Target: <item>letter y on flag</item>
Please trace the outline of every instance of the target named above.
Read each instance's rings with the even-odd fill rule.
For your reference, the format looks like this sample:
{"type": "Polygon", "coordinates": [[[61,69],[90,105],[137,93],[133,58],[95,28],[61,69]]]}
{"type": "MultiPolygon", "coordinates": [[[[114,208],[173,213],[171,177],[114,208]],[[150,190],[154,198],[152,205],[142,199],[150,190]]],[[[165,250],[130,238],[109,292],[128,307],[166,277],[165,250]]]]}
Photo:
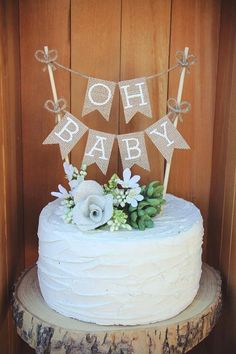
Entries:
{"type": "Polygon", "coordinates": [[[189,149],[189,146],[182,136],[174,126],[167,115],[159,120],[151,126],[145,130],[146,133],[163,156],[169,163],[171,160],[174,148],[183,149],[189,149]]]}

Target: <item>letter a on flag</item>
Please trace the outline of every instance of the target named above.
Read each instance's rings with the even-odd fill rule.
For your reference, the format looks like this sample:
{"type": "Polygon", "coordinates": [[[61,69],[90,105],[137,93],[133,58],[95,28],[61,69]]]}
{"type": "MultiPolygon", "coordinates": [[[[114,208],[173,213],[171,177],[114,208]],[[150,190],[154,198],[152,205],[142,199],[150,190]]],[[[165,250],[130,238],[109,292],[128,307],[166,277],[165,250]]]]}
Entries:
{"type": "Polygon", "coordinates": [[[96,163],[98,167],[99,167],[103,174],[106,174],[112,150],[115,135],[106,133],[99,131],[97,131],[90,129],[88,138],[85,150],[83,163],[84,162],[88,166],[94,163],[96,163]]]}
{"type": "Polygon", "coordinates": [[[43,143],[44,145],[49,144],[59,144],[62,158],[63,159],[69,154],[72,149],[77,143],[85,133],[89,129],[70,113],[66,112],[62,119],[44,141],[43,143]]]}

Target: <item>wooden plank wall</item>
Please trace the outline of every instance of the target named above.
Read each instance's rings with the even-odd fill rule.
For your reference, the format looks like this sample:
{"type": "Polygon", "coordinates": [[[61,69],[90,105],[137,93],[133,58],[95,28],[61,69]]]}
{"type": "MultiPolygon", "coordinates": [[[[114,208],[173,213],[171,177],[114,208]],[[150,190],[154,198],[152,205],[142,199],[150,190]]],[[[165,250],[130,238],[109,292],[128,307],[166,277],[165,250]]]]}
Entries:
{"type": "Polygon", "coordinates": [[[23,343],[17,336],[11,317],[10,301],[14,283],[17,278],[24,268],[24,243],[22,223],[23,216],[22,183],[21,129],[20,88],[20,66],[19,43],[19,18],[18,9],[14,0],[0,1],[0,194],[1,198],[0,207],[0,352],[5,354],[12,353],[22,353],[24,347],[23,343]]]}
{"type": "MultiPolygon", "coordinates": [[[[173,168],[170,180],[169,191],[188,200],[192,200],[200,209],[203,215],[205,231],[204,248],[204,254],[207,243],[207,226],[211,176],[211,167],[213,135],[215,96],[216,78],[218,58],[218,44],[220,17],[220,1],[211,0],[203,1],[185,1],[183,7],[183,1],[179,0],[173,0],[172,6],[171,45],[170,51],[171,65],[174,65],[174,56],[177,49],[185,47],[186,43],[197,57],[197,64],[191,70],[191,76],[187,76],[182,99],[191,102],[192,108],[191,112],[184,117],[184,124],[179,123],[179,129],[191,146],[191,150],[176,150],[173,157],[173,168]]],[[[169,84],[169,97],[175,97],[178,85],[178,76],[176,74],[170,75],[169,84]]]]}
{"type": "MultiPolygon", "coordinates": [[[[54,115],[46,111],[43,107],[44,102],[51,97],[51,90],[47,71],[42,71],[43,65],[39,64],[34,57],[35,51],[47,45],[51,48],[56,48],[60,56],[60,60],[65,66],[70,66],[70,1],[66,0],[60,0],[60,6],[57,0],[41,1],[24,0],[20,2],[20,30],[21,46],[20,50],[21,58],[21,77],[22,113],[22,125],[24,180],[23,179],[24,203],[24,222],[25,244],[25,256],[26,266],[31,265],[37,259],[37,226],[39,213],[42,208],[50,199],[50,192],[56,188],[59,183],[64,178],[60,156],[58,152],[57,146],[42,146],[42,142],[55,125],[55,120],[54,115]]],[[[68,103],[70,102],[70,77],[64,72],[55,71],[55,76],[59,97],[64,96],[68,103]]]]}
{"type": "MultiPolygon", "coordinates": [[[[120,80],[124,80],[151,75],[154,73],[165,71],[169,65],[169,58],[171,10],[171,1],[165,1],[160,0],[154,1],[136,1],[135,6],[132,0],[122,2],[121,27],[120,80]]],[[[120,116],[119,131],[121,134],[144,130],[166,113],[166,105],[168,86],[168,76],[164,76],[158,79],[148,80],[148,84],[153,113],[153,119],[151,120],[142,116],[141,114],[136,114],[129,124],[125,124],[123,107],[120,108],[120,116]]],[[[147,149],[150,160],[151,171],[153,178],[163,180],[164,161],[157,150],[145,136],[147,149]]],[[[139,167],[135,167],[133,171],[141,175],[145,184],[150,179],[150,172],[144,171],[139,167]]],[[[120,172],[123,170],[120,165],[120,172]]]]}
{"type": "MultiPolygon", "coordinates": [[[[87,1],[83,0],[61,1],[59,7],[57,1],[34,1],[29,0],[20,2],[21,33],[22,83],[23,145],[24,173],[24,204],[26,248],[26,264],[32,264],[37,258],[37,242],[36,233],[39,210],[50,200],[50,191],[56,188],[62,177],[62,166],[57,146],[42,146],[41,143],[50,131],[54,123],[53,116],[42,108],[44,101],[51,97],[47,74],[42,72],[42,65],[35,61],[33,53],[45,44],[58,49],[59,61],[65,65],[93,76],[116,81],[146,75],[165,70],[175,63],[175,51],[189,45],[192,53],[198,55],[200,63],[192,70],[191,76],[187,76],[184,97],[192,102],[193,110],[186,118],[180,129],[192,148],[191,151],[175,152],[169,190],[174,193],[194,201],[201,209],[205,219],[207,219],[210,185],[214,104],[214,92],[216,76],[219,24],[220,3],[214,0],[200,1],[192,1],[183,6],[182,1],[175,0],[171,1],[153,0],[148,1],[138,0],[134,4],[132,0],[87,1]]],[[[112,109],[111,119],[108,124],[96,111],[82,118],[89,127],[115,133],[122,133],[145,129],[152,121],[138,114],[127,126],[124,122],[123,111],[117,90],[112,109]]],[[[86,88],[86,80],[56,69],[56,80],[59,96],[66,98],[73,114],[80,117],[86,88]]],[[[154,120],[165,114],[167,96],[176,97],[179,75],[177,71],[167,76],[149,81],[150,94],[154,116],[154,120]]],[[[151,174],[162,181],[165,162],[150,141],[146,140],[151,164],[151,174]]],[[[86,140],[85,136],[71,154],[72,162],[79,166],[81,160],[86,140]]],[[[116,143],[109,168],[108,176],[120,166],[116,143]]],[[[89,177],[96,175],[101,183],[105,178],[95,165],[89,168],[89,177]]],[[[144,181],[148,180],[150,174],[135,166],[134,170],[142,175],[144,181]]]]}
{"type": "Polygon", "coordinates": [[[208,262],[220,270],[223,278],[224,304],[222,317],[216,329],[209,339],[209,347],[214,354],[229,353],[235,353],[236,349],[236,324],[235,320],[236,316],[236,264],[236,99],[236,23],[235,19],[236,13],[236,2],[231,0],[222,3],[221,25],[219,55],[215,117],[213,161],[210,205],[209,208],[209,238],[207,252],[208,262]]]}
{"type": "MultiPolygon", "coordinates": [[[[11,47],[12,52],[20,50],[21,68],[21,85],[18,77],[19,61],[13,62],[10,70],[18,80],[15,84],[21,87],[21,92],[23,171],[23,203],[25,244],[24,249],[20,247],[19,240],[12,239],[12,243],[25,253],[25,263],[27,267],[37,260],[37,223],[40,210],[51,199],[50,194],[64,178],[58,146],[41,146],[42,142],[54,125],[54,116],[43,109],[43,104],[51,95],[47,72],[42,72],[42,66],[34,58],[34,52],[45,45],[58,50],[60,63],[95,77],[115,81],[148,75],[165,70],[175,62],[174,56],[177,49],[183,49],[186,45],[190,46],[190,51],[198,56],[198,64],[191,69],[191,75],[187,75],[183,99],[191,101],[193,108],[179,128],[193,150],[175,152],[169,190],[175,194],[195,202],[201,209],[207,225],[210,194],[211,192],[211,208],[216,202],[217,177],[211,178],[212,170],[213,136],[215,105],[215,97],[221,5],[220,0],[193,0],[186,2],[179,0],[96,0],[40,0],[19,0],[20,48],[17,48],[17,26],[11,29],[15,36],[14,41],[16,48],[11,47]],[[211,179],[214,184],[211,190],[211,179]]],[[[91,128],[116,133],[125,133],[144,129],[150,124],[165,114],[167,97],[176,97],[179,74],[177,71],[168,76],[148,81],[154,118],[150,120],[138,114],[127,126],[124,122],[123,110],[117,90],[113,103],[111,119],[108,124],[96,111],[81,119],[91,128]]],[[[59,97],[65,97],[72,112],[80,118],[86,86],[86,80],[56,69],[55,76],[59,97]]],[[[225,177],[232,183],[230,157],[229,153],[233,136],[228,137],[228,155],[222,151],[222,144],[217,149],[216,139],[214,147],[213,171],[223,167],[226,155],[228,171],[225,177]],[[219,152],[221,164],[217,165],[216,157],[219,152]]],[[[164,161],[150,142],[146,139],[151,166],[151,177],[163,179],[164,161]]],[[[72,162],[79,166],[86,140],[86,136],[71,153],[72,162]]],[[[121,166],[116,144],[115,144],[108,174],[117,169],[121,172],[121,166]]],[[[211,232],[208,240],[205,236],[205,247],[208,242],[209,258],[216,260],[218,251],[214,252],[214,234],[211,232]]],[[[225,14],[225,33],[221,32],[221,60],[224,61],[224,40],[228,35],[227,18],[225,14]]],[[[89,177],[95,177],[103,183],[104,177],[94,165],[89,170],[89,177]]],[[[221,130],[220,115],[216,115],[215,128],[215,140],[221,130]]],[[[144,181],[149,179],[149,174],[136,167],[135,171],[141,174],[144,181]]],[[[7,261],[5,254],[2,250],[1,269],[5,269],[7,261]]],[[[18,125],[19,101],[13,114],[18,125]]],[[[23,267],[23,262],[11,260],[13,267],[23,267]]],[[[203,354],[206,346],[202,345],[194,353],[203,354]]],[[[9,353],[19,354],[23,351],[16,349],[9,349],[9,353]]],[[[6,277],[1,270],[2,284],[6,284],[6,277]]],[[[218,104],[221,97],[220,85],[218,85],[218,104]]],[[[5,285],[0,287],[2,295],[7,290],[5,285]]],[[[18,17],[18,9],[15,5],[14,16],[18,17]]],[[[226,199],[227,208],[225,212],[230,209],[231,205],[226,199]]],[[[211,229],[215,219],[210,215],[211,229]]],[[[14,145],[13,152],[22,150],[14,145]]],[[[1,248],[6,244],[1,237],[1,248]]],[[[33,352],[24,348],[24,353],[33,352]]],[[[5,2],[13,5],[13,0],[5,2]]],[[[210,348],[208,354],[215,353],[210,348]]],[[[216,212],[221,213],[220,205],[216,212]]],[[[220,196],[222,200],[226,189],[220,196]]],[[[222,78],[218,75],[218,84],[222,78]]],[[[233,263],[226,268],[231,269],[233,263]]]]}

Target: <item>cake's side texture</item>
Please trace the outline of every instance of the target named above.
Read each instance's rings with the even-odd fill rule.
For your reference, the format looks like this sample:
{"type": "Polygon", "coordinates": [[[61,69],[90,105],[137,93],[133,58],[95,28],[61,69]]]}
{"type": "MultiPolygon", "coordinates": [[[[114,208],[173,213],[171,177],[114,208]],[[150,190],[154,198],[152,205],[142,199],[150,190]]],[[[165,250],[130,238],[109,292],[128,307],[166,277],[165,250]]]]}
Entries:
{"type": "Polygon", "coordinates": [[[64,315],[85,321],[105,325],[128,325],[145,324],[163,320],[175,316],[190,304],[194,298],[198,290],[201,273],[201,261],[203,229],[202,218],[198,209],[191,203],[171,195],[166,195],[167,202],[163,209],[163,213],[155,218],[154,228],[143,231],[118,231],[113,233],[105,230],[80,232],[75,225],[65,224],[57,214],[58,205],[57,201],[48,204],[43,210],[40,216],[38,233],[39,243],[38,276],[42,295],[49,306],[64,315]]]}

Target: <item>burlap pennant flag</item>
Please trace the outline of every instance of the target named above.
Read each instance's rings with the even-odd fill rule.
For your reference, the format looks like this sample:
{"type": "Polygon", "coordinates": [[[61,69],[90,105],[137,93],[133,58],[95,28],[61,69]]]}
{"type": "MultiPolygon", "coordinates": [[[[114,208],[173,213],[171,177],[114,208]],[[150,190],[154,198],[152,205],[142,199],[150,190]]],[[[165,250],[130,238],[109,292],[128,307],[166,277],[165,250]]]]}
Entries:
{"type": "Polygon", "coordinates": [[[150,170],[149,162],[145,143],[144,133],[142,132],[137,132],[133,133],[127,134],[117,136],[122,163],[124,170],[127,166],[129,168],[133,166],[134,164],[138,165],[147,170],[150,170]]]}
{"type": "Polygon", "coordinates": [[[146,129],[145,131],[154,144],[158,149],[166,160],[170,162],[173,152],[174,148],[183,149],[191,149],[187,143],[182,136],[174,126],[167,115],[159,120],[154,124],[146,129]]]}
{"type": "Polygon", "coordinates": [[[101,114],[107,121],[109,120],[110,112],[114,94],[116,83],[115,82],[102,80],[89,77],[84,104],[83,108],[82,115],[83,116],[97,109],[101,114]]]}
{"type": "Polygon", "coordinates": [[[106,174],[109,163],[111,153],[114,141],[115,135],[106,133],[99,131],[97,131],[90,129],[88,138],[85,150],[83,162],[89,166],[90,165],[94,163],[96,163],[98,167],[99,167],[103,174],[106,174]]]}
{"type": "Polygon", "coordinates": [[[145,78],[140,78],[131,80],[119,82],[119,87],[123,105],[126,123],[130,121],[137,112],[140,112],[146,116],[151,118],[152,114],[149,96],[147,84],[145,78]]]}
{"type": "Polygon", "coordinates": [[[77,143],[85,133],[89,129],[70,113],[66,112],[61,121],[57,124],[53,130],[47,137],[42,144],[59,144],[62,158],[63,159],[69,154],[72,149],[77,143]]]}

